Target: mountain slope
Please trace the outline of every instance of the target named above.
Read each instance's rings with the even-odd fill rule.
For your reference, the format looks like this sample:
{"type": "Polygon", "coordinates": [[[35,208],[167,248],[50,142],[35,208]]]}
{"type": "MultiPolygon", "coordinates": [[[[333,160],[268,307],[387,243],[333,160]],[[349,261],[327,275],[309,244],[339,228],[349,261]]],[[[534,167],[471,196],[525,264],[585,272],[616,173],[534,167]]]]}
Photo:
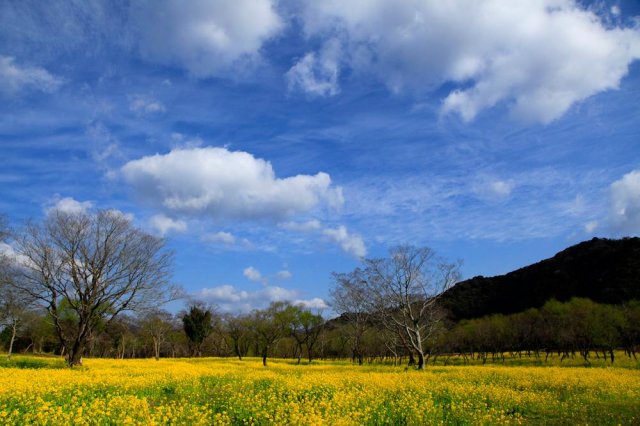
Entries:
{"type": "Polygon", "coordinates": [[[573,297],[586,297],[596,302],[617,304],[632,299],[640,299],[640,238],[635,237],[616,240],[594,238],[563,250],[553,257],[501,276],[489,277],[478,276],[458,283],[444,294],[441,299],[441,304],[449,310],[453,319],[475,318],[495,313],[509,314],[541,306],[548,300],[554,298],[561,301],[566,301],[573,297]]]}

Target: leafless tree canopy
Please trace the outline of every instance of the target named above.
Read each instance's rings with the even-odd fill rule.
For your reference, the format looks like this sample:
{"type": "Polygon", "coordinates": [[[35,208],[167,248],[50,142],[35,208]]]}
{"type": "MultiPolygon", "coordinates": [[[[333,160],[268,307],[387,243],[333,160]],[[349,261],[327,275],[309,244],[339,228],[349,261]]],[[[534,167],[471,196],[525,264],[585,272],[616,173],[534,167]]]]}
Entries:
{"type": "Polygon", "coordinates": [[[440,321],[440,311],[437,305],[438,297],[459,280],[459,263],[450,263],[438,257],[434,251],[426,246],[421,248],[405,245],[391,249],[389,258],[366,260],[366,283],[375,312],[379,313],[383,323],[386,327],[399,333],[418,356],[418,369],[423,368],[426,348],[428,341],[432,336],[440,321]]]}
{"type": "Polygon", "coordinates": [[[389,257],[377,259],[363,259],[363,268],[357,268],[352,273],[334,275],[335,284],[332,296],[334,308],[342,312],[346,312],[354,329],[354,351],[358,350],[358,341],[368,321],[374,319],[383,325],[405,345],[410,352],[418,355],[418,368],[423,368],[425,363],[425,354],[428,343],[440,321],[439,310],[436,303],[439,296],[459,279],[459,264],[447,262],[436,255],[434,251],[426,247],[420,248],[406,245],[396,247],[390,250],[389,257]]]}
{"type": "Polygon", "coordinates": [[[172,293],[169,282],[172,254],[164,248],[164,241],[135,228],[121,213],[105,210],[92,214],[68,214],[56,211],[50,214],[42,224],[30,224],[18,244],[18,252],[22,257],[20,278],[18,286],[44,305],[53,319],[56,331],[63,346],[67,351],[70,365],[80,364],[82,355],[93,330],[101,323],[108,323],[121,312],[127,310],[138,310],[165,302],[172,293]]]}
{"type": "Polygon", "coordinates": [[[347,319],[349,336],[353,360],[357,360],[361,366],[363,362],[362,339],[365,332],[371,325],[371,296],[366,285],[365,271],[357,267],[355,270],[349,273],[334,273],[333,276],[334,285],[330,292],[332,307],[335,311],[342,314],[347,319]]]}

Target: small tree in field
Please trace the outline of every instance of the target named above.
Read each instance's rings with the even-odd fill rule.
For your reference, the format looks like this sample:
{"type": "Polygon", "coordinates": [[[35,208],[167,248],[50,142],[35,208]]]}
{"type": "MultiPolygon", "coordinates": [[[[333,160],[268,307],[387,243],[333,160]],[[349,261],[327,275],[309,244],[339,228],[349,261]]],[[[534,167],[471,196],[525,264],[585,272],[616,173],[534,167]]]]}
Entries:
{"type": "Polygon", "coordinates": [[[258,345],[258,349],[263,361],[263,365],[267,367],[267,358],[269,353],[272,349],[288,332],[289,321],[288,308],[291,305],[286,302],[272,302],[268,308],[254,311],[252,317],[252,326],[258,345]]]}
{"type": "Polygon", "coordinates": [[[0,329],[5,328],[10,332],[9,344],[7,350],[7,357],[11,358],[15,341],[19,330],[24,329],[28,319],[34,314],[29,310],[32,308],[33,300],[25,291],[15,286],[16,282],[19,263],[19,256],[15,253],[13,248],[9,245],[12,233],[4,216],[0,215],[0,259],[0,329]]]}
{"type": "Polygon", "coordinates": [[[184,314],[182,319],[185,333],[189,339],[192,350],[192,355],[197,356],[202,356],[202,345],[205,339],[210,335],[213,330],[213,315],[211,310],[198,305],[192,305],[188,313],[184,314]]]}
{"type": "Polygon", "coordinates": [[[173,328],[173,316],[168,312],[161,310],[153,310],[146,313],[141,322],[142,331],[145,336],[151,340],[155,359],[159,361],[161,348],[166,341],[173,328]]]}
{"type": "Polygon", "coordinates": [[[285,315],[287,320],[290,334],[296,342],[298,359],[298,365],[301,361],[303,347],[306,349],[309,362],[311,363],[313,359],[313,349],[320,335],[324,321],[321,315],[315,314],[302,306],[297,306],[291,305],[287,307],[285,315]]]}
{"type": "Polygon", "coordinates": [[[233,349],[234,354],[238,357],[239,360],[248,353],[251,337],[251,318],[245,315],[234,315],[228,314],[223,317],[222,327],[233,349]]]}
{"type": "Polygon", "coordinates": [[[332,302],[333,309],[347,319],[348,323],[349,340],[351,344],[352,359],[362,365],[364,356],[362,348],[362,342],[364,334],[371,325],[371,301],[365,285],[365,279],[363,272],[360,268],[356,268],[355,270],[349,273],[333,273],[334,285],[330,293],[332,302]]]}
{"type": "Polygon", "coordinates": [[[438,257],[432,249],[425,247],[399,246],[390,250],[389,257],[381,259],[365,259],[364,282],[375,312],[379,315],[384,325],[392,330],[398,330],[403,333],[409,346],[418,356],[418,369],[423,369],[425,365],[425,351],[441,320],[441,313],[437,303],[439,296],[459,280],[459,263],[449,263],[438,257]]]}
{"type": "Polygon", "coordinates": [[[66,352],[69,366],[80,365],[89,340],[98,325],[107,327],[122,311],[134,311],[158,305],[174,297],[175,293],[169,284],[172,254],[165,249],[163,240],[136,229],[122,213],[111,210],[103,210],[96,213],[67,214],[59,211],[52,211],[41,224],[29,224],[17,244],[21,262],[15,287],[25,292],[43,305],[51,316],[59,341],[66,352]]]}

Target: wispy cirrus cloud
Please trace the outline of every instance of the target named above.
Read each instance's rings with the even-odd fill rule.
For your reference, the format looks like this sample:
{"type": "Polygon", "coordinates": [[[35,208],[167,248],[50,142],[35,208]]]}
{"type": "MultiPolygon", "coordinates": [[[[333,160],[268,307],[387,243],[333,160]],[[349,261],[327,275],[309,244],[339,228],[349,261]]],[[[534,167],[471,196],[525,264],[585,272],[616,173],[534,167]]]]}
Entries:
{"type": "Polygon", "coordinates": [[[14,57],[0,55],[0,94],[9,95],[15,95],[24,90],[35,90],[48,93],[54,92],[63,84],[63,80],[53,75],[41,67],[17,64],[14,57]]]}

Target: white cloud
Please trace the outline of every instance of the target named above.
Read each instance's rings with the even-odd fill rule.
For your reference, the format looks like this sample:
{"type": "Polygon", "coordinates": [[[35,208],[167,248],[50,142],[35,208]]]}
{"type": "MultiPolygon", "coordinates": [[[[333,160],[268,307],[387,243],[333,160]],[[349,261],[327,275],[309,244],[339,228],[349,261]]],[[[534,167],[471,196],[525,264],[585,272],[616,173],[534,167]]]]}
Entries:
{"type": "Polygon", "coordinates": [[[292,302],[295,305],[300,305],[307,309],[326,309],[329,307],[328,305],[323,299],[319,298],[313,298],[309,300],[303,300],[299,299],[292,302]]]}
{"type": "Polygon", "coordinates": [[[285,77],[288,83],[289,91],[300,90],[314,96],[333,96],[339,93],[339,87],[338,80],[340,68],[339,63],[339,59],[341,55],[341,47],[338,40],[332,39],[326,43],[320,53],[317,54],[313,52],[308,53],[301,59],[296,62],[286,74],[285,77]]]}
{"type": "Polygon", "coordinates": [[[13,57],[4,56],[0,55],[0,93],[7,95],[13,95],[25,89],[32,89],[50,93],[58,89],[62,82],[62,80],[54,76],[44,69],[39,67],[21,66],[17,65],[13,57]]]}
{"type": "Polygon", "coordinates": [[[102,122],[95,122],[86,127],[86,134],[90,142],[90,153],[93,158],[100,167],[108,167],[109,161],[123,158],[120,142],[102,122]]]}
{"type": "Polygon", "coordinates": [[[130,97],[129,110],[139,115],[145,115],[167,111],[165,107],[162,103],[150,96],[138,95],[130,97]]]}
{"type": "Polygon", "coordinates": [[[173,132],[171,135],[171,142],[173,148],[188,148],[186,149],[196,148],[202,146],[205,142],[199,137],[195,137],[191,138],[177,132],[173,132]]]}
{"type": "Polygon", "coordinates": [[[259,270],[251,266],[249,266],[243,270],[243,275],[247,278],[252,281],[259,282],[264,282],[265,280],[259,270]]]}
{"type": "Polygon", "coordinates": [[[290,271],[286,270],[280,270],[282,271],[278,271],[276,275],[277,279],[282,280],[287,280],[292,278],[292,274],[290,271]]]}
{"type": "Polygon", "coordinates": [[[46,209],[46,212],[49,213],[56,211],[63,213],[70,214],[82,214],[86,212],[93,207],[93,203],[89,201],[80,202],[71,197],[65,197],[58,200],[50,207],[46,209]]]}
{"type": "Polygon", "coordinates": [[[340,0],[306,1],[302,19],[308,35],[339,38],[345,47],[341,62],[346,63],[357,73],[375,75],[394,91],[430,91],[448,82],[459,85],[444,98],[442,109],[443,113],[457,113],[466,121],[472,120],[480,111],[505,103],[515,115],[525,120],[547,123],[563,115],[573,104],[605,90],[617,88],[632,62],[640,57],[640,30],[636,28],[622,28],[609,25],[592,10],[586,9],[573,0],[497,0],[491,1],[441,0],[353,0],[346,3],[340,0]]]}
{"type": "Polygon", "coordinates": [[[611,211],[611,215],[610,219],[615,230],[624,234],[640,234],[640,170],[635,170],[625,175],[620,179],[611,184],[610,191],[611,211]]]}
{"type": "Polygon", "coordinates": [[[515,186],[514,180],[507,180],[484,178],[474,183],[472,189],[479,198],[491,200],[501,200],[510,196],[515,186]]]}
{"type": "Polygon", "coordinates": [[[125,164],[121,170],[123,177],[144,200],[168,211],[197,216],[206,216],[219,220],[244,221],[259,220],[278,220],[300,213],[308,212],[322,204],[336,209],[344,203],[341,188],[332,186],[330,175],[321,172],[315,175],[300,175],[278,179],[270,163],[245,152],[233,152],[223,148],[208,148],[174,149],[169,154],[148,156],[125,164]]]}
{"type": "Polygon", "coordinates": [[[281,301],[290,301],[295,304],[299,304],[312,309],[324,309],[327,305],[322,299],[314,298],[309,300],[299,299],[299,292],[295,290],[286,289],[282,287],[274,286],[267,286],[255,291],[251,291],[241,290],[231,285],[223,285],[215,287],[202,289],[196,295],[196,297],[217,305],[222,311],[229,312],[248,312],[254,309],[266,307],[270,302],[281,301]]]}
{"type": "Polygon", "coordinates": [[[323,227],[320,221],[314,219],[306,222],[288,222],[280,224],[281,227],[288,230],[299,232],[309,232],[318,231],[323,227]]]}
{"type": "Polygon", "coordinates": [[[192,0],[186,7],[184,2],[177,0],[148,0],[136,2],[132,9],[132,19],[139,32],[139,46],[142,56],[148,60],[162,64],[179,66],[185,69],[191,74],[198,77],[208,77],[225,71],[240,61],[251,61],[259,58],[260,49],[266,41],[276,35],[283,27],[281,19],[277,13],[275,0],[248,0],[218,1],[192,0]]]}
{"type": "Polygon", "coordinates": [[[599,223],[596,221],[591,221],[587,223],[586,223],[584,227],[586,233],[591,234],[599,227],[599,223]]]}
{"type": "Polygon", "coordinates": [[[363,239],[358,235],[350,234],[345,226],[342,225],[334,229],[328,228],[323,230],[323,234],[332,241],[340,245],[343,251],[359,258],[366,256],[367,251],[363,239]]]}
{"type": "Polygon", "coordinates": [[[236,240],[235,236],[228,232],[221,231],[212,234],[208,234],[204,237],[205,241],[216,243],[220,243],[228,245],[232,245],[235,244],[236,240]]]}
{"type": "Polygon", "coordinates": [[[110,215],[118,217],[125,220],[131,223],[134,219],[134,215],[131,213],[122,212],[122,211],[115,209],[108,209],[107,211],[110,215]]]}
{"type": "Polygon", "coordinates": [[[185,221],[177,219],[173,219],[162,214],[158,214],[151,217],[150,221],[150,225],[162,236],[163,236],[170,232],[183,232],[187,230],[187,225],[185,221]]]}
{"type": "Polygon", "coordinates": [[[361,236],[349,233],[346,227],[343,224],[336,228],[325,228],[320,221],[314,219],[306,222],[286,222],[278,224],[280,227],[291,231],[305,233],[320,233],[333,243],[339,245],[343,251],[356,257],[362,257],[366,256],[366,247],[361,236]]]}

